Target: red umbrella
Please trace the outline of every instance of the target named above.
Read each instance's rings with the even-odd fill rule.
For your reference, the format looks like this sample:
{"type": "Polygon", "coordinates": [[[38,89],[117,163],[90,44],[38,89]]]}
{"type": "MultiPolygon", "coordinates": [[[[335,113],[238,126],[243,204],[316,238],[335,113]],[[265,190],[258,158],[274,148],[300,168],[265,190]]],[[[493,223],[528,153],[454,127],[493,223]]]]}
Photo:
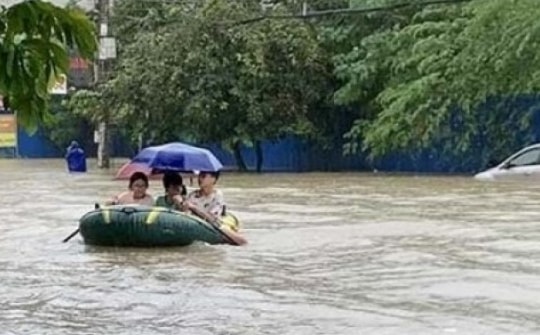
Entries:
{"type": "MultiPolygon", "coordinates": [[[[158,180],[162,179],[163,175],[162,173],[152,174],[153,169],[144,164],[132,162],[127,162],[118,170],[115,179],[122,180],[128,180],[134,172],[141,172],[145,174],[148,178],[154,180],[158,180]]],[[[183,176],[189,178],[190,182],[189,184],[192,185],[193,183],[193,177],[198,173],[192,174],[187,173],[183,176]]]]}
{"type": "Polygon", "coordinates": [[[152,174],[152,168],[148,167],[147,165],[138,163],[128,162],[121,167],[117,172],[115,179],[129,179],[133,173],[137,172],[141,172],[145,174],[150,179],[161,179],[163,175],[159,174],[152,174]]]}

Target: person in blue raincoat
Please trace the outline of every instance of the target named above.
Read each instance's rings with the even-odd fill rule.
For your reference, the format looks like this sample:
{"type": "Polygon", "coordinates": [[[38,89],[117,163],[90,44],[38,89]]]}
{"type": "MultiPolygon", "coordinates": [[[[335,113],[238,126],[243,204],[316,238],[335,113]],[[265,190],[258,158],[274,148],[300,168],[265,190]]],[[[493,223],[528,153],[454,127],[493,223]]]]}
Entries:
{"type": "Polygon", "coordinates": [[[79,145],[77,141],[72,141],[70,145],[67,149],[67,152],[65,157],[67,164],[69,172],[87,172],[86,161],[86,156],[84,151],[79,145]]]}

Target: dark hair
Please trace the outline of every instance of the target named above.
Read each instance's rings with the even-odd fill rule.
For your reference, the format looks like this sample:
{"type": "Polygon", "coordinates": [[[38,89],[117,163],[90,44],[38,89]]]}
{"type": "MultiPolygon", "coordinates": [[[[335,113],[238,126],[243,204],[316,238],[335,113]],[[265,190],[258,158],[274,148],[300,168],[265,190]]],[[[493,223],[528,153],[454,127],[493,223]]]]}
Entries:
{"type": "Polygon", "coordinates": [[[216,181],[218,180],[220,175],[220,171],[202,171],[201,170],[200,175],[209,175],[213,176],[216,180],[216,181]]]}
{"type": "Polygon", "coordinates": [[[171,186],[179,186],[181,189],[181,195],[185,195],[187,194],[187,190],[185,186],[183,184],[183,180],[181,175],[177,173],[171,172],[165,172],[162,179],[164,188],[167,189],[171,186]]]}
{"type": "Polygon", "coordinates": [[[143,173],[141,172],[136,172],[132,174],[129,181],[129,187],[130,189],[133,185],[135,181],[139,180],[143,180],[147,188],[149,185],[148,177],[143,173]]]}

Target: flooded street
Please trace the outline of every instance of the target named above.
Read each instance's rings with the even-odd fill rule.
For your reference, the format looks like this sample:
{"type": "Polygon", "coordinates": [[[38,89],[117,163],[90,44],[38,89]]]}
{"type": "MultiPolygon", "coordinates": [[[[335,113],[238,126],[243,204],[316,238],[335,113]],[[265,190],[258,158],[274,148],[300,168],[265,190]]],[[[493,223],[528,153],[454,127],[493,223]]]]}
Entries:
{"type": "MultiPolygon", "coordinates": [[[[251,244],[244,247],[195,245],[186,248],[158,249],[117,249],[84,246],[79,235],[67,243],[60,242],[76,228],[79,217],[93,208],[94,202],[101,202],[128,187],[126,181],[112,181],[113,170],[107,173],[94,170],[85,175],[68,175],[62,161],[24,160],[0,160],[1,189],[0,228],[0,334],[289,334],[293,335],[340,334],[540,334],[540,185],[508,183],[500,184],[476,182],[470,177],[397,177],[355,174],[224,174],[220,184],[231,209],[243,221],[243,232],[251,244]]],[[[162,192],[160,180],[150,182],[154,197],[162,192]]]]}

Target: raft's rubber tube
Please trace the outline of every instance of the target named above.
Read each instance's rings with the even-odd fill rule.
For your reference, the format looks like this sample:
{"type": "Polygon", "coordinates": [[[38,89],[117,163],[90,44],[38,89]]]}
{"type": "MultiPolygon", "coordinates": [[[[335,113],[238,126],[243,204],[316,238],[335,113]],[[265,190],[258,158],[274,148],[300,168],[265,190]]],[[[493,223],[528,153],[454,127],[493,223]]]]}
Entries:
{"type": "MultiPolygon", "coordinates": [[[[195,216],[162,207],[151,207],[134,205],[115,206],[103,207],[89,212],[82,216],[79,222],[79,228],[85,244],[105,246],[124,246],[145,247],[168,246],[187,246],[198,240],[211,244],[227,244],[226,238],[214,227],[195,216]]],[[[222,217],[222,227],[237,231],[239,226],[239,221],[233,214],[222,217]]]]}

